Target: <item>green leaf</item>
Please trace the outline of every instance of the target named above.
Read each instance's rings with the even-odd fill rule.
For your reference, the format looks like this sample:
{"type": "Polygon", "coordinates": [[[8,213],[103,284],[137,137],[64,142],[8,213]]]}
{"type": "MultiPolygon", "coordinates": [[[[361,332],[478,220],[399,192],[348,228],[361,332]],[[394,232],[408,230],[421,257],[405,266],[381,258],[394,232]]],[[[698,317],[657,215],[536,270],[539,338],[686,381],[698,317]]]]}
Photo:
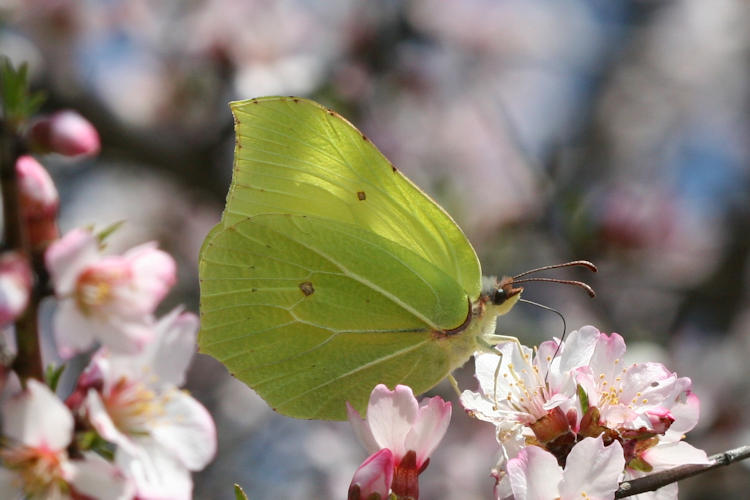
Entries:
{"type": "Polygon", "coordinates": [[[91,451],[95,452],[109,461],[113,461],[116,448],[114,444],[104,439],[95,430],[89,430],[81,432],[77,432],[75,436],[75,442],[79,450],[84,451],[91,451]]]}
{"type": "Polygon", "coordinates": [[[239,484],[235,483],[234,486],[235,500],[248,500],[247,496],[239,484]]]}
{"type": "Polygon", "coordinates": [[[588,412],[589,407],[589,403],[587,394],[582,386],[578,383],[577,388],[578,397],[581,403],[582,409],[582,413],[585,414],[588,412]]]}
{"type": "Polygon", "coordinates": [[[118,230],[125,224],[126,220],[119,220],[107,226],[103,229],[97,232],[95,235],[101,247],[106,247],[106,239],[118,230]]]}
{"type": "Polygon", "coordinates": [[[42,92],[31,92],[29,88],[28,75],[28,63],[23,63],[16,69],[7,57],[2,57],[0,61],[0,98],[2,98],[3,119],[6,125],[17,133],[21,125],[39,109],[45,98],[42,92]]]}
{"type": "Polygon", "coordinates": [[[45,381],[49,388],[55,393],[60,378],[62,374],[65,369],[65,365],[57,366],[51,364],[47,366],[45,372],[45,381]]]}

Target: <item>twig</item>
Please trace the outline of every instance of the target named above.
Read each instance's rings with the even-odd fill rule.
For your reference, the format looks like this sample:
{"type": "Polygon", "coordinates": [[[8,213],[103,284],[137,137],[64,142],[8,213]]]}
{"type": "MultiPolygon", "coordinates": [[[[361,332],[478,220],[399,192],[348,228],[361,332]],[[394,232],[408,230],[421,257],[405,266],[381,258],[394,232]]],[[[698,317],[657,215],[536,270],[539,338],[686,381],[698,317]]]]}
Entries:
{"type": "Polygon", "coordinates": [[[615,494],[615,498],[622,498],[650,491],[654,491],[662,487],[672,483],[701,473],[710,470],[736,462],[750,457],[750,445],[747,445],[713,455],[709,458],[710,464],[691,464],[680,466],[667,470],[629,481],[622,482],[615,494]]]}
{"type": "MultiPolygon", "coordinates": [[[[21,253],[35,269],[38,259],[31,254],[25,226],[20,209],[18,183],[15,164],[23,149],[22,142],[6,124],[0,121],[0,180],[2,184],[3,212],[6,248],[21,253]]],[[[13,365],[15,371],[22,380],[32,378],[43,380],[43,368],[38,326],[38,308],[41,297],[37,280],[32,290],[28,307],[15,323],[17,347],[17,355],[13,365]]]]}

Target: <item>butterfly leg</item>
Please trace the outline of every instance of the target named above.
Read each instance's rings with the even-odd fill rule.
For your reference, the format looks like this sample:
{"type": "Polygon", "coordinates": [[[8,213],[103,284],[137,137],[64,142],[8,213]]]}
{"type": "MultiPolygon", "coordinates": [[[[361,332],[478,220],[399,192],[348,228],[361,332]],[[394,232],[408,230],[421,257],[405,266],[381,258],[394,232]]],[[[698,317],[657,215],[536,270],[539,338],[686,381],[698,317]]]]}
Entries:
{"type": "Polygon", "coordinates": [[[494,373],[493,394],[494,408],[497,409],[497,381],[500,373],[500,369],[502,361],[502,354],[496,348],[498,344],[508,342],[513,342],[521,354],[523,351],[519,339],[515,337],[502,335],[490,334],[478,338],[478,343],[482,348],[482,352],[492,353],[499,356],[499,358],[494,373]]]}
{"type": "Polygon", "coordinates": [[[461,398],[460,397],[462,393],[455,378],[453,377],[452,373],[449,373],[447,377],[451,385],[459,398],[461,398]]]}
{"type": "Polygon", "coordinates": [[[507,342],[512,342],[516,344],[521,351],[521,345],[519,340],[517,337],[494,334],[479,336],[477,340],[482,352],[486,352],[496,354],[498,354],[496,347],[499,344],[507,342]]]}

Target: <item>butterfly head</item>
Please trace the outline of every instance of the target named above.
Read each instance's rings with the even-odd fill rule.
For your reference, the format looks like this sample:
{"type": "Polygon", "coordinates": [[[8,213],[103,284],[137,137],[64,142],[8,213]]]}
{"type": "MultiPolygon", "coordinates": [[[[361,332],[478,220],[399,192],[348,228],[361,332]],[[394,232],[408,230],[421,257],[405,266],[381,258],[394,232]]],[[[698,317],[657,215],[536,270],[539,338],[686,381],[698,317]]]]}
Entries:
{"type": "Polygon", "coordinates": [[[596,273],[597,269],[592,263],[582,260],[577,260],[535,268],[512,277],[503,277],[499,282],[494,278],[484,278],[480,303],[484,305],[490,305],[495,306],[498,316],[507,313],[520,299],[524,287],[518,286],[522,283],[535,282],[544,282],[573,285],[583,289],[592,297],[596,296],[593,290],[588,284],[580,281],[541,277],[527,277],[527,275],[541,271],[569,267],[584,267],[596,273]]]}
{"type": "Polygon", "coordinates": [[[509,277],[504,277],[499,281],[495,278],[489,278],[485,281],[482,294],[483,302],[489,305],[495,306],[498,315],[506,314],[517,302],[520,298],[523,287],[514,286],[513,278],[509,277]]]}

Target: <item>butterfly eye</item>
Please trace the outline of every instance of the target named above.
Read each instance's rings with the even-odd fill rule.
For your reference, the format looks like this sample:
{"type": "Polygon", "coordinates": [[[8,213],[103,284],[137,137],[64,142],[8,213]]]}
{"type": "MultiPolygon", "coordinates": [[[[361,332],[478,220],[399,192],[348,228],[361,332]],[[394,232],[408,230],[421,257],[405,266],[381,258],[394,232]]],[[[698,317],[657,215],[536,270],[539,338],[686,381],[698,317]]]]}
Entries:
{"type": "Polygon", "coordinates": [[[508,296],[504,289],[499,287],[494,291],[492,298],[492,303],[495,305],[500,305],[506,301],[508,297],[508,296]]]}
{"type": "Polygon", "coordinates": [[[494,305],[500,305],[510,298],[520,293],[524,289],[520,287],[514,287],[514,279],[509,277],[503,277],[495,288],[491,298],[494,305]]]}

